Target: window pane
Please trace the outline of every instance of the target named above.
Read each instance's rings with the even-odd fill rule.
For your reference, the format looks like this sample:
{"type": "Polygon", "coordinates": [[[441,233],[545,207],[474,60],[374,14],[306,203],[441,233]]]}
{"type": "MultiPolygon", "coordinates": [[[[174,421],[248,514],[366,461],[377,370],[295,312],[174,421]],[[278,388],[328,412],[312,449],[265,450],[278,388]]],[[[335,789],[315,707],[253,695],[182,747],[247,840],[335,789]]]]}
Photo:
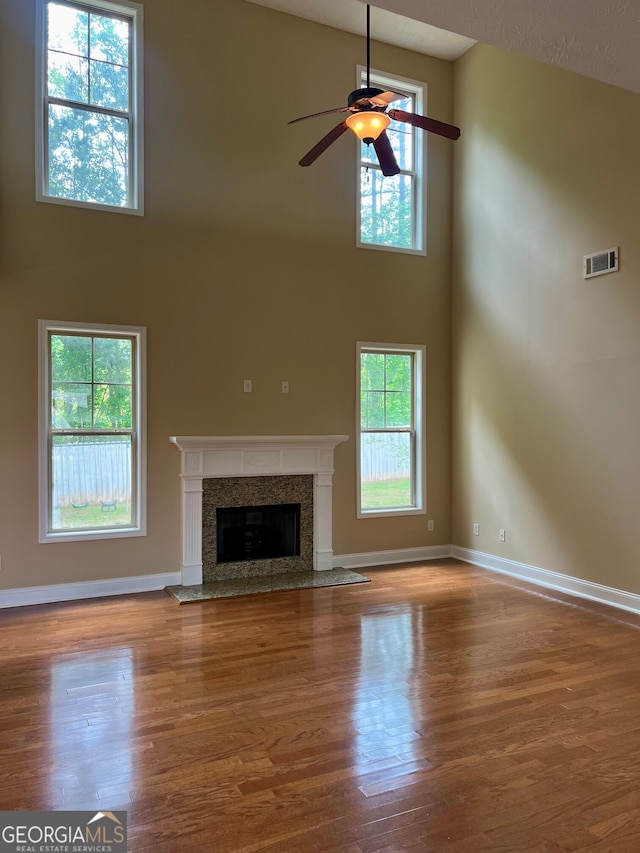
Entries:
{"type": "Polygon", "coordinates": [[[381,353],[361,353],[361,388],[364,390],[384,390],[384,362],[385,356],[381,353]]]}
{"type": "Polygon", "coordinates": [[[402,391],[411,390],[411,369],[412,357],[409,355],[397,355],[394,354],[385,356],[385,390],[402,391]]]}
{"type": "Polygon", "coordinates": [[[132,425],[132,391],[131,386],[119,385],[95,384],[94,389],[94,415],[93,428],[98,429],[130,429],[132,425]]]}
{"type": "Polygon", "coordinates": [[[361,393],[361,428],[368,428],[385,427],[385,396],[383,392],[365,392],[361,393]]]}
{"type": "Polygon", "coordinates": [[[92,14],[90,20],[90,58],[126,67],[129,63],[130,35],[130,24],[120,19],[100,15],[92,14]]]}
{"type": "Polygon", "coordinates": [[[388,392],[385,396],[385,426],[390,427],[405,427],[409,428],[411,425],[411,396],[410,392],[388,392]]]}
{"type": "Polygon", "coordinates": [[[51,402],[52,408],[51,415],[53,429],[90,429],[92,425],[92,386],[88,384],[59,383],[53,382],[51,392],[52,398],[51,402]]]}
{"type": "Polygon", "coordinates": [[[363,509],[376,509],[407,507],[412,505],[411,474],[411,439],[409,433],[395,433],[377,434],[361,434],[361,503],[363,509]]]}
{"type": "Polygon", "coordinates": [[[50,2],[48,6],[48,32],[47,45],[49,49],[55,50],[83,57],[88,57],[88,13],[74,8],[67,5],[50,2]]]}
{"type": "Polygon", "coordinates": [[[412,242],[413,184],[410,176],[401,174],[391,177],[383,177],[379,170],[371,168],[367,169],[363,168],[361,186],[361,242],[405,248],[411,248],[412,242]]]}
{"type": "Polygon", "coordinates": [[[126,112],[129,107],[129,73],[127,68],[103,62],[92,61],[90,62],[91,78],[91,104],[107,108],[126,112]]]}
{"type": "Polygon", "coordinates": [[[132,341],[128,339],[106,338],[94,338],[94,378],[96,382],[117,383],[131,384],[132,379],[132,341]]]}
{"type": "Polygon", "coordinates": [[[51,338],[51,375],[53,381],[62,382],[91,382],[92,378],[91,353],[91,337],[57,335],[53,334],[51,338]]]}
{"type": "Polygon", "coordinates": [[[129,526],[133,524],[131,477],[132,441],[130,436],[53,436],[52,459],[52,507],[51,530],[58,530],[129,526]]]}
{"type": "Polygon", "coordinates": [[[115,206],[126,206],[127,194],[129,163],[129,125],[127,119],[94,113],[90,111],[50,104],[48,127],[49,194],[54,196],[115,206]]]}
{"type": "Polygon", "coordinates": [[[83,103],[88,102],[89,93],[88,74],[88,64],[85,59],[67,54],[49,51],[48,56],[48,95],[53,97],[72,100],[83,103]]]}

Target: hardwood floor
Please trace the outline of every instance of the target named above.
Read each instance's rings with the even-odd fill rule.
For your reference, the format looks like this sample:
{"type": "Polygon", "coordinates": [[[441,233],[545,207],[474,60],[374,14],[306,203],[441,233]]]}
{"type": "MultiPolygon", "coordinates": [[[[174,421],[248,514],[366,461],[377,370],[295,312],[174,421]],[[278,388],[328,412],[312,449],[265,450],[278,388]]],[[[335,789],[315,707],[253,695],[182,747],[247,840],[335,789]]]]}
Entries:
{"type": "Polygon", "coordinates": [[[276,593],[179,606],[165,592],[0,611],[0,809],[127,809],[129,850],[138,853],[252,853],[371,853],[453,851],[636,853],[640,846],[640,617],[542,590],[468,565],[449,561],[367,572],[371,584],[276,593]]]}

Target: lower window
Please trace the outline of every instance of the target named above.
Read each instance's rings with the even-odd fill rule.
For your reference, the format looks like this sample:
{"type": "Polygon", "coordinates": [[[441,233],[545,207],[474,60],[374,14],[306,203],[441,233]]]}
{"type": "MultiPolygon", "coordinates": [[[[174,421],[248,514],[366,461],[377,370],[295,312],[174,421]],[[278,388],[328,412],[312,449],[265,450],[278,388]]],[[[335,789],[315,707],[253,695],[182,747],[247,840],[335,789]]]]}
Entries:
{"type": "Polygon", "coordinates": [[[358,518],[379,515],[425,513],[424,424],[424,346],[357,342],[357,399],[359,403],[357,430],[359,443],[358,454],[358,518]]]}
{"type": "Polygon", "coordinates": [[[40,321],[40,542],[143,535],[145,531],[145,486],[144,398],[145,329],[138,327],[109,327],[101,325],[40,321]]]}

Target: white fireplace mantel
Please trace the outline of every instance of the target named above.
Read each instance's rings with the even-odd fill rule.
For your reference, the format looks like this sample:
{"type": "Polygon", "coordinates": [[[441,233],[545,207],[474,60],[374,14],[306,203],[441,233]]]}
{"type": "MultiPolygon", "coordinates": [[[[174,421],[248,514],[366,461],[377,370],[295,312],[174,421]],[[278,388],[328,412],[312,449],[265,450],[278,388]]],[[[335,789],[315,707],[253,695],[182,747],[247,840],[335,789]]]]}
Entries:
{"type": "Polygon", "coordinates": [[[332,476],[334,468],[333,457],[335,447],[349,438],[345,435],[300,435],[296,436],[174,436],[169,439],[181,452],[180,476],[182,481],[182,585],[202,584],[202,504],[203,480],[207,478],[303,475],[314,475],[314,498],[313,569],[319,571],[331,569],[333,564],[332,535],[332,476]]]}

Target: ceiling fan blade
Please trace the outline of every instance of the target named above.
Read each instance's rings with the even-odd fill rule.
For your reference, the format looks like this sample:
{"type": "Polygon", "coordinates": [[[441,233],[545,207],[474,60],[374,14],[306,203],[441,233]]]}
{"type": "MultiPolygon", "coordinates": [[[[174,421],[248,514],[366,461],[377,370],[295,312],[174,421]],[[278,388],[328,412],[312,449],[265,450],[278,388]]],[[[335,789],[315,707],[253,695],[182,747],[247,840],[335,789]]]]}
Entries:
{"type": "Polygon", "coordinates": [[[385,130],[374,140],[373,144],[384,176],[392,176],[397,174],[401,171],[398,165],[388,137],[385,130]]]}
{"type": "Polygon", "coordinates": [[[317,143],[299,162],[299,166],[309,166],[334,142],[349,128],[345,122],[342,122],[336,126],[317,143]]]}
{"type": "Polygon", "coordinates": [[[288,124],[292,124],[304,120],[319,116],[340,112],[345,112],[349,110],[349,107],[341,107],[339,108],[335,108],[323,111],[308,115],[302,116],[293,120],[289,121],[288,124]]]}
{"type": "Polygon", "coordinates": [[[371,104],[377,106],[386,106],[394,101],[401,100],[407,96],[391,91],[386,91],[369,99],[371,104]]]}
{"type": "Polygon", "coordinates": [[[388,111],[388,116],[394,120],[408,123],[427,131],[443,136],[452,140],[457,140],[460,136],[460,128],[431,118],[397,109],[392,109],[388,111]]]}

